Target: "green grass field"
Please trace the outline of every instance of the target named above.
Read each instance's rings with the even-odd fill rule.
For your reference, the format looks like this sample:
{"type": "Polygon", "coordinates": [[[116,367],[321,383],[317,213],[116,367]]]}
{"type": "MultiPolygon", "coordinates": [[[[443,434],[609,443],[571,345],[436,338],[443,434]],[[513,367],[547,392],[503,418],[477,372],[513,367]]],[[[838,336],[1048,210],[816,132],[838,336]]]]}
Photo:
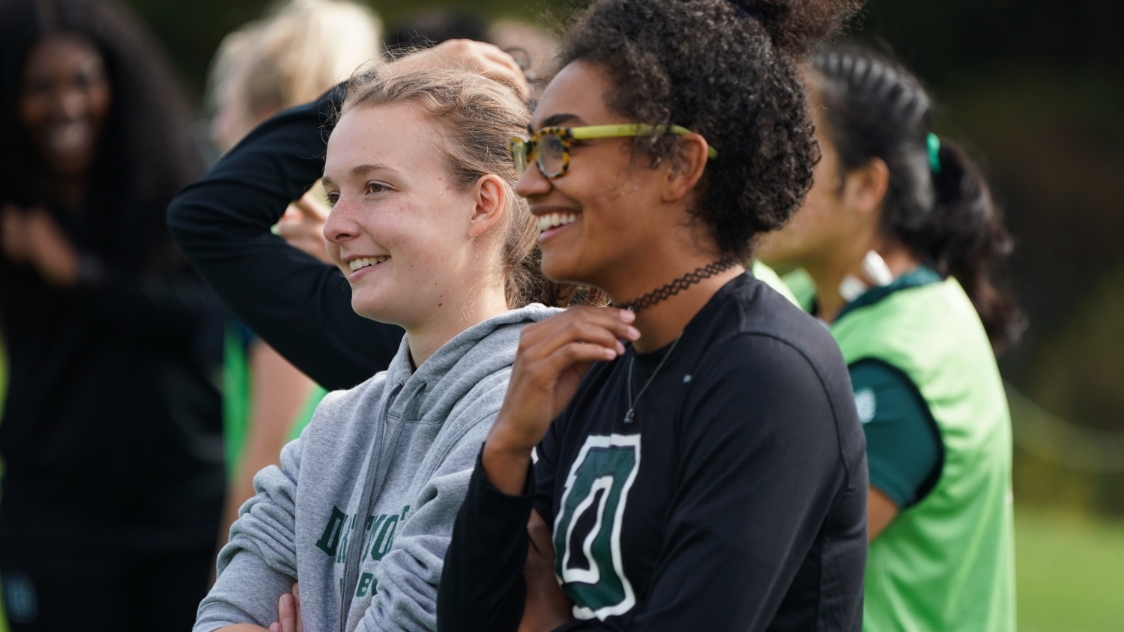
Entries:
{"type": "Polygon", "coordinates": [[[1119,632],[1124,629],[1124,523],[1091,518],[1054,509],[1016,507],[1016,548],[1019,632],[1119,632]]]}

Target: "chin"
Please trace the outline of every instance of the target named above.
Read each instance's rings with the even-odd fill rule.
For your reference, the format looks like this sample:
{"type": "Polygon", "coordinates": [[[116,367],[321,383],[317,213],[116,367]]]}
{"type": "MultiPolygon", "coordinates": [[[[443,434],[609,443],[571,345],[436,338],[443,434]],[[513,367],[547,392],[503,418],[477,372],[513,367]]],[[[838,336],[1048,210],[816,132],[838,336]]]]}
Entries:
{"type": "Polygon", "coordinates": [[[381,301],[373,298],[365,297],[357,297],[353,295],[352,302],[353,311],[358,315],[364,318],[384,323],[393,323],[392,317],[387,308],[385,301],[381,301]]]}

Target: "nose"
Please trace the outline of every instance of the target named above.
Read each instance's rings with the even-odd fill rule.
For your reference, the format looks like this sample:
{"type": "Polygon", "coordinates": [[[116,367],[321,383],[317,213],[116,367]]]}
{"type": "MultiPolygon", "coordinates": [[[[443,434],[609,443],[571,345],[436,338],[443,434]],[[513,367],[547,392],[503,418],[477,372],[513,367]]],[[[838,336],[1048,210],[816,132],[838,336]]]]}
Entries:
{"type": "Polygon", "coordinates": [[[327,241],[338,245],[358,236],[359,229],[353,205],[347,199],[341,195],[340,199],[336,202],[329,214],[322,230],[324,236],[327,241]]]}
{"type": "Polygon", "coordinates": [[[529,165],[517,182],[515,189],[518,194],[526,198],[534,196],[543,195],[550,192],[553,186],[552,181],[544,176],[541,172],[536,161],[530,161],[529,165]]]}
{"type": "Polygon", "coordinates": [[[88,94],[84,90],[74,87],[65,87],[56,95],[55,102],[56,108],[60,116],[68,120],[81,118],[85,113],[88,108],[88,94]]]}

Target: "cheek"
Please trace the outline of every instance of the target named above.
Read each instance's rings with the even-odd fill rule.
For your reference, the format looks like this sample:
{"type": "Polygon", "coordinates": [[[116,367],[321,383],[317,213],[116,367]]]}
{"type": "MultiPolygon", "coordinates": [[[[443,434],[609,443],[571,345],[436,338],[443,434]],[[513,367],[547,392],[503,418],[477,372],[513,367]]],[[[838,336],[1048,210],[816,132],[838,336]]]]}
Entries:
{"type": "Polygon", "coordinates": [[[50,106],[48,99],[45,97],[24,97],[20,99],[19,108],[19,113],[20,121],[25,129],[32,135],[36,134],[49,116],[50,106]]]}

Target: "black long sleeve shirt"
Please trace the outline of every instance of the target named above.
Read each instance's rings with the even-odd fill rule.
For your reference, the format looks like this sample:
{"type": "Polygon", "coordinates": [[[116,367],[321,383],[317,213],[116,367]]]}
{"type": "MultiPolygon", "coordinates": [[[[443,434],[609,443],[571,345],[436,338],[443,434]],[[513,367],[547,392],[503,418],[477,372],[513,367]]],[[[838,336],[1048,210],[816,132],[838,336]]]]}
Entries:
{"type": "Polygon", "coordinates": [[[399,347],[403,333],[399,327],[378,323],[358,316],[351,307],[351,288],[335,266],[322,263],[269,232],[293,200],[300,198],[323,173],[325,146],[334,113],[344,92],[336,88],[316,102],[287,110],[262,124],[229,153],[200,181],[184,189],[168,208],[168,223],[174,237],[197,271],[247,326],[307,375],[328,389],[350,388],[386,368],[399,347]]]}
{"type": "MultiPolygon", "coordinates": [[[[4,464],[0,540],[17,546],[75,546],[146,551],[213,548],[225,487],[221,431],[221,399],[217,385],[221,362],[222,322],[226,312],[218,299],[184,262],[143,269],[135,263],[126,263],[91,236],[96,209],[89,209],[84,223],[61,211],[53,214],[66,238],[85,256],[100,262],[101,273],[69,289],[53,288],[35,271],[0,258],[0,319],[7,348],[10,375],[0,432],[0,451],[4,464]]],[[[173,249],[165,232],[159,246],[150,242],[137,247],[173,249]]]]}
{"type": "Polygon", "coordinates": [[[745,274],[722,288],[691,322],[661,369],[654,373],[666,350],[640,355],[632,353],[590,369],[573,400],[540,442],[525,496],[506,496],[489,483],[478,466],[457,520],[445,561],[438,602],[438,629],[445,632],[516,630],[521,618],[525,594],[523,571],[528,545],[526,523],[534,507],[553,528],[556,572],[574,606],[575,619],[562,630],[725,630],[860,631],[866,544],[866,470],[864,441],[843,359],[827,330],[750,276],[745,274]],[[652,383],[636,403],[634,422],[627,423],[629,364],[634,362],[632,391],[635,395],[651,377],[652,383]]]}

